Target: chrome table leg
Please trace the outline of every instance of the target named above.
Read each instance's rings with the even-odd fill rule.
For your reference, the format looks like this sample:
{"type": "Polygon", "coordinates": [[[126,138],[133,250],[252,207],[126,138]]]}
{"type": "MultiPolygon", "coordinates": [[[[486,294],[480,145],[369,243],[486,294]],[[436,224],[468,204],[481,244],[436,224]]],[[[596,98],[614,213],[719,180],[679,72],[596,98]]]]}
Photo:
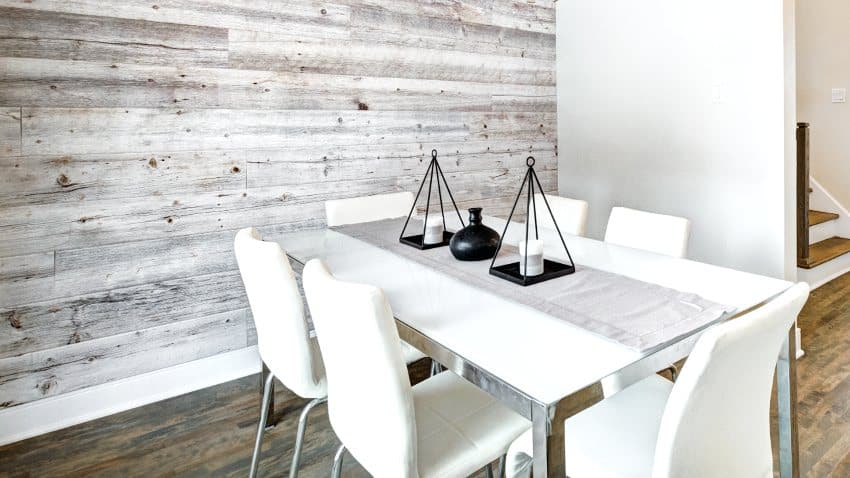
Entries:
{"type": "Polygon", "coordinates": [[[498,465],[498,478],[505,478],[506,476],[506,455],[502,455],[499,460],[498,465]]]}
{"type": "Polygon", "coordinates": [[[332,478],[340,478],[341,475],[343,458],[345,450],[345,446],[341,445],[334,456],[334,460],[331,475],[332,478]]]}
{"type": "Polygon", "coordinates": [[[258,464],[260,456],[263,437],[266,428],[265,426],[269,412],[269,404],[273,391],[273,385],[274,375],[269,373],[264,383],[263,390],[263,396],[261,406],[261,414],[256,437],[249,474],[249,478],[255,478],[258,470],[258,464]]]}
{"type": "Polygon", "coordinates": [[[533,478],[560,478],[565,476],[564,421],[550,418],[548,409],[540,407],[533,410],[532,414],[533,458],[533,478]]]}
{"type": "Polygon", "coordinates": [[[799,478],[800,474],[799,465],[799,451],[797,421],[797,408],[796,333],[795,326],[791,326],[787,338],[782,347],[776,369],[777,383],[778,423],[779,445],[779,470],[781,478],[799,478]]]}
{"type": "Polygon", "coordinates": [[[294,451],[290,471],[289,478],[297,478],[303,444],[303,440],[305,432],[309,413],[314,407],[327,401],[327,397],[320,397],[312,400],[305,405],[300,416],[298,426],[294,451]]]}
{"type": "Polygon", "coordinates": [[[565,467],[565,460],[564,421],[577,413],[588,408],[603,399],[602,385],[598,382],[578,391],[554,404],[548,405],[536,404],[532,410],[533,459],[532,464],[533,478],[562,478],[566,476],[565,467]]]}

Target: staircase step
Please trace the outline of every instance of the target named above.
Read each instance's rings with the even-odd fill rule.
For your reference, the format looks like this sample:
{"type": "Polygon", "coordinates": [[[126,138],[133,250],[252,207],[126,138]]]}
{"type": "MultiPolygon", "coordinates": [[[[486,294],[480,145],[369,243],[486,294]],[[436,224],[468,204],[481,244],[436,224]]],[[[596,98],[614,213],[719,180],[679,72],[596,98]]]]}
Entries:
{"type": "Polygon", "coordinates": [[[834,237],[811,245],[809,249],[809,256],[807,260],[798,259],[798,267],[809,269],[816,267],[824,263],[848,253],[850,253],[850,239],[839,237],[834,237]]]}
{"type": "Polygon", "coordinates": [[[820,211],[814,210],[809,210],[809,223],[810,227],[826,222],[838,219],[839,215],[838,214],[820,211]]]}

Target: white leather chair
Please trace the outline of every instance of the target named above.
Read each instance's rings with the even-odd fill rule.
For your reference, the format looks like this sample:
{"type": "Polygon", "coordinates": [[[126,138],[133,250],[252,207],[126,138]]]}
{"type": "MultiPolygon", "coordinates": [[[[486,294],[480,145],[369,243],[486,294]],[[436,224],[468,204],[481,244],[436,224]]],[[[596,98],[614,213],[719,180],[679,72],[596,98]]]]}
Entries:
{"type": "Polygon", "coordinates": [[[585,201],[573,199],[547,194],[545,202],[542,194],[534,194],[534,201],[536,206],[538,225],[541,227],[554,230],[556,226],[552,223],[552,219],[546,207],[547,201],[557,222],[558,228],[563,234],[568,234],[576,236],[584,236],[586,228],[588,209],[588,203],[585,201]]]}
{"type": "Polygon", "coordinates": [[[330,227],[374,221],[391,218],[406,217],[411,211],[415,198],[411,192],[401,192],[326,201],[325,206],[327,223],[330,227]]]}
{"type": "Polygon", "coordinates": [[[267,422],[269,405],[274,388],[273,380],[276,376],[285,386],[300,397],[312,399],[303,409],[299,422],[293,459],[290,470],[291,478],[297,475],[304,433],[309,412],[312,408],[326,400],[327,392],[325,373],[317,342],[309,334],[309,327],[305,318],[302,300],[295,277],[285,253],[276,242],[264,242],[255,228],[246,228],[237,233],[234,244],[236,258],[248,298],[257,332],[258,348],[262,361],[271,370],[264,383],[261,416],[251,463],[250,477],[256,476],[264,429],[267,422]]]}
{"type": "Polygon", "coordinates": [[[343,445],[337,453],[332,476],[339,476],[342,458],[345,448],[375,478],[459,477],[468,476],[501,456],[512,441],[531,426],[527,420],[503,406],[486,393],[450,372],[441,373],[411,387],[404,364],[398,333],[391,309],[382,291],[374,286],[348,283],[335,279],[320,260],[310,260],[304,268],[304,287],[323,356],[328,378],[330,423],[343,445]],[[362,362],[375,364],[364,372],[362,362]]]}
{"type": "MultiPolygon", "coordinates": [[[[809,294],[809,286],[801,282],[769,303],[739,318],[710,328],[700,338],[675,385],[655,374],[565,421],[566,471],[571,478],[640,477],[665,478],[753,477],[764,478],[773,477],[770,429],[770,406],[774,372],[780,349],[809,294]]],[[[510,476],[528,476],[531,460],[531,435],[525,434],[513,444],[508,454],[510,476]]]]}
{"type": "Polygon", "coordinates": [[[690,230],[690,220],[683,218],[646,212],[622,207],[614,207],[610,214],[605,235],[605,242],[611,243],[658,253],[675,257],[683,258],[686,254],[690,230]]]}
{"type": "MultiPolygon", "coordinates": [[[[411,192],[401,192],[325,201],[327,223],[329,227],[360,223],[407,216],[411,211],[415,198],[411,192]]],[[[405,342],[401,342],[406,363],[411,363],[426,357],[422,352],[405,342]]],[[[432,362],[432,374],[438,372],[436,362],[432,362]]]]}
{"type": "MultiPolygon", "coordinates": [[[[683,218],[652,213],[620,207],[614,207],[610,214],[605,236],[606,242],[680,258],[686,257],[690,228],[690,220],[683,218]]],[[[620,372],[609,377],[602,381],[605,397],[610,396],[632,384],[662,369],[670,370],[671,378],[675,381],[678,372],[676,366],[671,364],[680,358],[673,351],[667,352],[662,351],[648,361],[643,367],[620,372]]]]}

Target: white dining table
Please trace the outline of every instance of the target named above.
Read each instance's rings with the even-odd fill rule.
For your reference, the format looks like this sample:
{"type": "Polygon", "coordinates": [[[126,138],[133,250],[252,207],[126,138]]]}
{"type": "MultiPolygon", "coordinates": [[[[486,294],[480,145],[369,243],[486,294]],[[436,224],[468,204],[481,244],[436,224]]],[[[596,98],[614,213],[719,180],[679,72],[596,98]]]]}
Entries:
{"type": "MultiPolygon", "coordinates": [[[[663,350],[666,357],[686,358],[704,328],[641,353],[547,314],[463,282],[421,264],[330,229],[314,229],[287,233],[274,238],[279,241],[297,271],[310,259],[321,258],[339,279],[375,285],[384,290],[395,316],[400,337],[457,374],[486,391],[531,422],[534,446],[533,477],[564,477],[564,420],[603,399],[600,381],[617,372],[639,367],[642,361],[663,350]]],[[[575,263],[698,295],[708,300],[734,307],[735,311],[722,316],[719,321],[732,319],[771,300],[793,285],[787,281],[610,244],[587,238],[563,235],[575,263]]],[[[777,365],[780,477],[799,476],[796,416],[796,333],[792,326],[777,365]]],[[[554,231],[540,229],[546,257],[565,258],[563,247],[554,231]]],[[[524,235],[522,224],[512,224],[505,236],[505,243],[516,244],[524,235]]],[[[486,216],[485,223],[501,233],[506,221],[486,216]]],[[[457,229],[457,219],[447,214],[448,230],[457,229]]]]}

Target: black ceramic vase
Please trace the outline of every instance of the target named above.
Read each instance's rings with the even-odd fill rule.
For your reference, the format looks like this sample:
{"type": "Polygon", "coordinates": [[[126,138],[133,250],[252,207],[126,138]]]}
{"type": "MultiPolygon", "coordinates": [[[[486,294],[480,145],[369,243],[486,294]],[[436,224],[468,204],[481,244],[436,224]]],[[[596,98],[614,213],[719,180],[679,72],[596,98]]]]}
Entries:
{"type": "Polygon", "coordinates": [[[462,261],[475,261],[491,259],[496,253],[500,237],[496,231],[482,224],[481,207],[469,208],[469,225],[456,232],[452,237],[449,245],[452,253],[455,258],[462,261]]]}

